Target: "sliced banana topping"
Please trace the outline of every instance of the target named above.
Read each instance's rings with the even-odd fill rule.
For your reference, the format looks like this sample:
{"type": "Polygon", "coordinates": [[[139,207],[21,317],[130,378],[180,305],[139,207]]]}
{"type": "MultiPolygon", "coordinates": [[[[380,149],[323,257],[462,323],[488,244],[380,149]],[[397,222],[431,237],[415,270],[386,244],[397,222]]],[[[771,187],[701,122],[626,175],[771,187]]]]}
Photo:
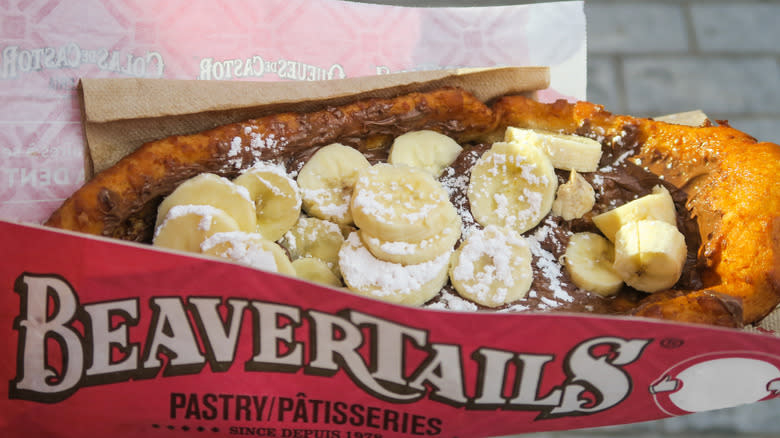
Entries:
{"type": "Polygon", "coordinates": [[[558,187],[556,198],[552,205],[552,215],[560,216],[565,220],[572,220],[581,217],[590,212],[595,204],[595,191],[585,178],[574,170],[572,170],[568,181],[558,187]]]}
{"type": "Polygon", "coordinates": [[[361,172],[355,185],[351,206],[351,211],[356,227],[373,236],[380,236],[386,240],[412,242],[430,238],[441,232],[452,220],[457,213],[449,199],[449,195],[440,183],[424,170],[402,165],[378,164],[361,172]]]}
{"type": "Polygon", "coordinates": [[[203,173],[187,180],[178,186],[170,195],[165,198],[158,208],[156,228],[159,227],[170,209],[177,205],[209,205],[224,211],[238,223],[240,230],[248,232],[255,232],[257,224],[255,205],[246,188],[238,185],[223,177],[208,173],[203,173]]]}
{"type": "Polygon", "coordinates": [[[363,244],[357,232],[353,232],[347,238],[339,253],[339,261],[345,283],[350,290],[358,294],[375,298],[393,303],[414,306],[420,306],[438,294],[447,281],[447,274],[452,251],[448,251],[434,259],[424,263],[405,265],[383,261],[373,256],[363,244]]]}
{"type": "Polygon", "coordinates": [[[343,235],[340,226],[332,222],[316,218],[301,216],[296,223],[281,239],[280,243],[289,253],[293,261],[302,258],[316,258],[323,261],[333,272],[336,276],[340,276],[338,254],[344,241],[343,235]]]}
{"type": "MultiPolygon", "coordinates": [[[[398,304],[419,306],[433,299],[449,281],[459,296],[448,294],[472,306],[501,307],[524,298],[534,279],[532,260],[547,278],[564,278],[554,256],[545,257],[539,248],[549,223],[537,227],[550,212],[568,221],[588,215],[595,203],[595,190],[579,172],[595,171],[601,156],[601,144],[586,138],[511,127],[506,130],[505,141],[496,143],[478,159],[474,152],[470,176],[466,173],[459,187],[465,201],[458,208],[470,205],[468,235],[455,251],[465,223],[438,177],[464,150],[453,139],[433,131],[414,131],[395,138],[387,162],[371,166],[361,151],[336,143],[321,148],[306,161],[294,181],[281,166],[260,163],[231,181],[213,174],[201,174],[181,184],[159,207],[154,245],[211,255],[256,268],[295,276],[309,281],[338,288],[345,284],[354,293],[398,304]],[[569,180],[559,187],[554,168],[570,170],[569,180]],[[528,241],[521,234],[536,227],[528,241]],[[555,275],[547,268],[554,263],[555,275]]],[[[642,291],[653,292],[670,288],[678,281],[687,256],[685,239],[676,227],[676,209],[668,190],[658,185],[650,194],[592,218],[605,237],[590,232],[572,234],[561,261],[575,286],[605,296],[615,295],[625,284],[642,291]]]]}
{"type": "Polygon", "coordinates": [[[454,288],[463,297],[487,307],[497,307],[517,300],[524,297],[530,288],[533,278],[533,273],[531,264],[532,258],[528,243],[516,232],[510,229],[489,225],[483,229],[471,233],[455,252],[450,270],[450,279],[454,288]]]}
{"type": "Polygon", "coordinates": [[[363,154],[356,149],[336,143],[324,147],[315,152],[298,173],[297,182],[301,190],[303,199],[303,208],[309,215],[341,224],[349,224],[353,222],[349,207],[353,189],[360,169],[370,168],[370,164],[363,154]]]}
{"type": "Polygon", "coordinates": [[[505,133],[505,142],[516,142],[533,145],[541,149],[549,157],[554,168],[565,170],[575,170],[581,172],[592,172],[597,170],[602,153],[602,145],[597,141],[581,136],[565,134],[561,134],[539,130],[508,127],[505,133]]]}
{"type": "Polygon", "coordinates": [[[160,226],[156,229],[153,241],[153,245],[190,252],[201,253],[201,243],[209,237],[216,233],[239,230],[239,225],[233,218],[224,211],[209,205],[175,205],[168,210],[160,226]]]}
{"type": "Polygon", "coordinates": [[[618,275],[613,266],[614,256],[614,245],[602,236],[594,233],[584,232],[575,234],[571,236],[564,255],[564,264],[574,284],[579,288],[606,296],[615,295],[623,285],[623,279],[618,275]]]}
{"type": "Polygon", "coordinates": [[[200,248],[203,253],[260,269],[272,272],[277,272],[288,275],[295,275],[295,271],[284,250],[278,244],[263,238],[259,233],[231,232],[220,232],[212,235],[201,244],[200,248]]]}
{"type": "Polygon", "coordinates": [[[604,235],[611,241],[615,242],[615,235],[622,226],[628,223],[648,219],[660,220],[676,226],[676,211],[672,197],[666,188],[660,185],[652,188],[652,193],[634,200],[612,210],[593,217],[593,222],[604,235]]]}
{"type": "Polygon", "coordinates": [[[617,232],[615,238],[615,248],[614,269],[628,285],[645,292],[654,292],[664,290],[673,286],[680,278],[687,254],[687,249],[684,236],[675,226],[660,220],[640,220],[625,224],[617,232]]]}
{"type": "Polygon", "coordinates": [[[388,164],[402,164],[423,169],[430,172],[435,177],[439,177],[444,169],[454,161],[462,151],[462,147],[451,138],[443,134],[429,130],[407,132],[396,138],[391,147],[388,158],[388,164]]]}
{"type": "Polygon", "coordinates": [[[548,157],[536,146],[520,143],[499,142],[494,144],[477,162],[473,167],[467,193],[474,219],[483,226],[494,225],[511,228],[520,233],[527,231],[535,226],[550,212],[557,188],[557,177],[548,157]]]}
{"type": "Polygon", "coordinates": [[[324,261],[313,257],[296,258],[291,264],[294,269],[297,277],[316,283],[333,287],[342,287],[341,280],[332,271],[324,261]]]}
{"type": "Polygon", "coordinates": [[[402,241],[390,241],[375,237],[361,230],[357,231],[367,249],[378,259],[394,263],[413,264],[422,263],[436,258],[445,252],[451,251],[461,235],[462,222],[458,214],[454,214],[451,222],[439,233],[429,238],[414,242],[402,241]]]}
{"type": "Polygon", "coordinates": [[[286,173],[281,167],[260,163],[247,170],[232,182],[246,188],[250,197],[254,201],[257,214],[257,230],[266,240],[275,241],[281,238],[296,222],[300,215],[302,202],[297,183],[291,178],[286,173]]]}

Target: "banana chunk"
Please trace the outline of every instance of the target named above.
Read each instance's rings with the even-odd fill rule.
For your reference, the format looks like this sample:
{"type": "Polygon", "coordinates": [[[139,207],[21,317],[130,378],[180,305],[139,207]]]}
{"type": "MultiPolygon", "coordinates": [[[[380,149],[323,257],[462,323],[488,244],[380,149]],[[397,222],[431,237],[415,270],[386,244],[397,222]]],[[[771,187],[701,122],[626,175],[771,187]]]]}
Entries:
{"type": "Polygon", "coordinates": [[[280,241],[281,246],[287,249],[293,261],[302,258],[316,258],[323,261],[332,270],[334,274],[340,277],[339,262],[338,254],[344,241],[341,228],[333,222],[311,217],[301,216],[296,223],[283,237],[280,241]]]}
{"type": "Polygon", "coordinates": [[[209,205],[224,211],[238,223],[240,230],[248,232],[255,232],[257,224],[255,205],[246,189],[223,177],[208,173],[202,173],[180,184],[170,195],[165,198],[158,208],[156,228],[160,226],[170,209],[177,205],[209,205]]]}
{"type": "Polygon", "coordinates": [[[524,298],[530,288],[533,278],[531,250],[525,239],[516,232],[510,229],[489,225],[483,229],[471,233],[455,252],[449,275],[453,286],[461,296],[484,306],[493,308],[524,298]]]}
{"type": "Polygon", "coordinates": [[[582,217],[592,209],[595,203],[595,191],[591,185],[578,173],[574,170],[572,170],[568,181],[558,187],[556,198],[552,205],[552,215],[560,216],[565,220],[571,220],[582,217]]]}
{"type": "Polygon", "coordinates": [[[324,261],[313,257],[305,257],[294,260],[292,264],[297,277],[316,283],[334,287],[342,287],[341,280],[335,275],[324,261]]]}
{"type": "Polygon", "coordinates": [[[660,220],[642,220],[628,223],[620,228],[615,237],[615,248],[614,269],[628,285],[644,292],[655,292],[667,289],[673,286],[680,278],[687,254],[687,249],[684,236],[675,226],[660,220]]]}
{"type": "Polygon", "coordinates": [[[581,136],[566,134],[561,134],[539,130],[508,127],[505,133],[505,142],[516,142],[533,145],[539,148],[547,154],[554,168],[565,170],[573,170],[581,172],[592,172],[597,170],[602,153],[602,145],[597,141],[581,136]]]}
{"type": "Polygon", "coordinates": [[[264,238],[259,233],[231,232],[220,232],[212,235],[201,244],[200,248],[203,253],[267,271],[281,273],[287,275],[295,275],[295,271],[285,251],[277,244],[264,238]]]}
{"type": "Polygon", "coordinates": [[[461,235],[462,221],[456,212],[449,224],[439,233],[429,238],[414,242],[402,241],[390,241],[375,237],[362,230],[358,231],[359,236],[366,247],[376,258],[393,263],[412,264],[422,263],[436,258],[447,251],[451,251],[461,235]]]}
{"type": "Polygon", "coordinates": [[[405,133],[396,138],[391,146],[387,162],[391,164],[402,164],[423,169],[430,172],[433,176],[438,178],[446,167],[453,163],[462,151],[462,147],[453,139],[443,134],[429,130],[421,130],[405,133]]]}
{"type": "Polygon", "coordinates": [[[447,282],[449,262],[453,251],[447,251],[431,261],[418,264],[405,265],[383,261],[373,256],[363,244],[357,232],[352,232],[347,238],[339,253],[339,261],[342,271],[343,278],[349,290],[355,293],[393,303],[414,306],[420,306],[438,294],[447,282]]]}
{"type": "Polygon", "coordinates": [[[660,220],[676,226],[676,211],[673,200],[668,190],[664,187],[659,185],[652,189],[652,193],[629,202],[619,207],[593,217],[593,222],[599,229],[610,241],[615,242],[615,236],[619,229],[627,223],[634,222],[641,220],[660,220]]]}
{"type": "Polygon", "coordinates": [[[473,166],[467,193],[474,219],[483,226],[494,225],[510,228],[522,233],[536,226],[551,210],[557,187],[557,177],[548,157],[536,146],[520,143],[497,142],[473,166]]]}
{"type": "Polygon", "coordinates": [[[602,236],[594,233],[582,232],[571,236],[564,255],[564,264],[572,280],[577,287],[606,297],[617,293],[623,285],[623,279],[618,275],[613,266],[615,248],[612,243],[602,236]]]}
{"type": "Polygon", "coordinates": [[[153,245],[183,251],[201,253],[201,243],[215,233],[234,231],[239,231],[239,224],[224,211],[209,205],[177,205],[170,208],[163,219],[161,225],[156,229],[153,240],[153,245]]]}
{"type": "Polygon", "coordinates": [[[369,162],[362,153],[355,149],[338,143],[335,143],[324,147],[315,152],[298,173],[297,182],[302,192],[303,208],[309,215],[340,224],[349,224],[353,222],[349,207],[359,170],[371,167],[369,162]]]}
{"type": "Polygon", "coordinates": [[[380,236],[385,240],[414,242],[433,237],[448,226],[457,212],[451,203],[448,194],[441,184],[428,172],[413,167],[380,163],[370,168],[362,170],[355,185],[351,206],[351,212],[356,226],[372,236],[380,236]]]}
{"type": "Polygon", "coordinates": [[[260,163],[247,170],[232,182],[246,188],[255,205],[257,220],[257,230],[266,240],[277,241],[295,224],[300,215],[302,202],[297,183],[291,178],[286,173],[281,167],[260,163]]]}

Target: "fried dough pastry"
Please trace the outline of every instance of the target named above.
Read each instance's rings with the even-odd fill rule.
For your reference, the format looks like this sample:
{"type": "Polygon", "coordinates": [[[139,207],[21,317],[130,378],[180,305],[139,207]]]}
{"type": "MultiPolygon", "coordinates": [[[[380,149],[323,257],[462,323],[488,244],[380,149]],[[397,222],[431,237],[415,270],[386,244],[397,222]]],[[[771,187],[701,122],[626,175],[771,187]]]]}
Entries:
{"type": "Polygon", "coordinates": [[[699,261],[705,265],[702,275],[704,288],[696,291],[677,291],[651,295],[631,312],[635,315],[701,323],[702,314],[709,313],[714,323],[728,324],[724,320],[734,319],[733,306],[722,297],[732,297],[742,302],[742,322],[751,323],[762,318],[780,303],[780,173],[780,145],[769,143],[760,143],[750,136],[726,125],[720,126],[691,127],[608,113],[601,106],[586,102],[570,103],[563,101],[545,105],[520,96],[502,98],[494,107],[502,126],[518,126],[607,138],[624,135],[628,128],[636,132],[641,147],[635,157],[647,169],[687,193],[687,209],[698,222],[702,243],[698,253],[699,261]]]}
{"type": "Polygon", "coordinates": [[[493,111],[470,94],[459,89],[446,88],[424,93],[414,93],[389,99],[368,99],[311,113],[283,113],[223,126],[196,134],[170,137],[145,144],[110,168],[97,175],[69,198],[54,213],[44,225],[141,242],[151,242],[157,207],[163,197],[169,194],[182,182],[200,173],[209,172],[230,178],[259,160],[269,160],[294,153],[302,149],[339,142],[365,150],[390,141],[396,136],[407,131],[427,129],[439,131],[461,142],[469,141],[493,129],[496,122],[493,111]]]}
{"type": "Polygon", "coordinates": [[[424,93],[414,93],[388,99],[369,99],[310,113],[283,113],[227,125],[192,135],[175,136],[147,143],[85,184],[52,215],[45,225],[128,240],[151,242],[158,203],[181,183],[197,174],[208,172],[231,178],[258,161],[293,157],[300,152],[339,141],[367,154],[388,148],[392,139],[406,132],[427,129],[444,133],[460,143],[483,142],[502,137],[507,125],[583,135],[600,140],[632,135],[639,146],[631,159],[688,195],[685,207],[697,223],[701,241],[698,256],[702,280],[688,290],[667,290],[634,300],[630,294],[610,302],[612,311],[632,315],[735,327],[761,319],[780,302],[780,178],[780,145],[756,142],[754,138],[727,126],[690,127],[608,113],[600,106],[585,102],[543,104],[521,96],[504,97],[489,107],[463,90],[447,88],[424,93]]]}

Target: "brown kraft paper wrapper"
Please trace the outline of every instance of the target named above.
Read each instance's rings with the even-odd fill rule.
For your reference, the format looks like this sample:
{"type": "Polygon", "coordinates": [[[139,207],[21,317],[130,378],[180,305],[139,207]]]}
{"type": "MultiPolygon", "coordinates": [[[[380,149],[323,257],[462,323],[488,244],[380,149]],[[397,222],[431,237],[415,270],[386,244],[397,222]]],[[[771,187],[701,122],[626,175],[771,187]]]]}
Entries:
{"type": "Polygon", "coordinates": [[[172,135],[192,133],[230,123],[286,111],[309,112],[361,98],[385,97],[417,91],[424,91],[446,86],[461,87],[471,92],[481,100],[486,101],[505,94],[527,93],[546,88],[549,84],[549,70],[545,67],[508,67],[504,68],[439,70],[344,79],[313,83],[287,82],[243,82],[119,79],[81,79],[81,96],[85,110],[83,123],[91,164],[87,164],[87,178],[111,165],[145,142],[172,135]]]}

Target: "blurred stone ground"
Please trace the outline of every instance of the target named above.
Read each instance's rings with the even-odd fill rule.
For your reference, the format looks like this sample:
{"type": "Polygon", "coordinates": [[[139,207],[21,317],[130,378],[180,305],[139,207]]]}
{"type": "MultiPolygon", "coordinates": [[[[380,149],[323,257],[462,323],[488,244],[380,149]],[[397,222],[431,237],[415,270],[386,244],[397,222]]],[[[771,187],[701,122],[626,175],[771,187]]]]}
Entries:
{"type": "MultiPolygon", "coordinates": [[[[732,126],[748,133],[759,140],[780,143],[780,1],[743,0],[739,1],[715,0],[585,0],[588,31],[588,100],[604,105],[609,111],[647,117],[701,108],[712,120],[728,120],[732,126]]],[[[522,438],[711,438],[780,438],[780,398],[751,405],[643,423],[576,431],[527,434],[522,438]]],[[[519,0],[378,0],[370,2],[414,6],[455,6],[530,3],[519,0]]]]}
{"type": "Polygon", "coordinates": [[[640,116],[651,116],[700,108],[713,119],[728,119],[731,125],[748,133],[760,140],[780,143],[780,1],[744,0],[740,1],[707,0],[645,1],[588,0],[585,7],[588,27],[588,99],[602,104],[613,111],[640,116]]]}

